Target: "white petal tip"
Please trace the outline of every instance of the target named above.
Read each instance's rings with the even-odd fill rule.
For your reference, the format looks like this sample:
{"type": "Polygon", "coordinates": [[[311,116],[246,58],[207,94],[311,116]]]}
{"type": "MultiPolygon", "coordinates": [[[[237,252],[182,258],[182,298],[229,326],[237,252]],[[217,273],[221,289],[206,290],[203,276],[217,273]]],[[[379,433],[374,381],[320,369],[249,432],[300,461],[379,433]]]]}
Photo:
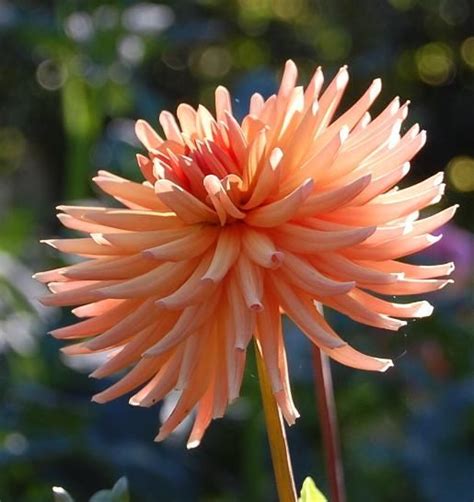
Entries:
{"type": "Polygon", "coordinates": [[[381,91],[382,87],[382,81],[380,78],[376,78],[373,82],[370,89],[369,93],[369,97],[371,101],[375,99],[381,91]]]}
{"type": "Polygon", "coordinates": [[[200,445],[200,441],[198,440],[191,440],[193,441],[189,441],[186,445],[188,450],[193,449],[199,446],[200,445]]]}
{"type": "Polygon", "coordinates": [[[394,366],[393,361],[391,360],[381,360],[379,361],[384,364],[379,369],[380,372],[385,372],[390,368],[394,366]]]}

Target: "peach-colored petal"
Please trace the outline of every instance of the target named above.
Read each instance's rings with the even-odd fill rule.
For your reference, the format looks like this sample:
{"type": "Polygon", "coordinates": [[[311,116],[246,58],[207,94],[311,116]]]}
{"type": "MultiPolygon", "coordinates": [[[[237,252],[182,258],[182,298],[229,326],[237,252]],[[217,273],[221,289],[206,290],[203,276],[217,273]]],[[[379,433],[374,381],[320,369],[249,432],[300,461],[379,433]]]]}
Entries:
{"type": "Polygon", "coordinates": [[[137,232],[170,229],[175,229],[183,225],[181,221],[173,212],[158,212],[139,210],[112,209],[98,212],[94,211],[84,211],[81,217],[85,221],[120,229],[137,232]]]}
{"type": "Polygon", "coordinates": [[[326,329],[321,323],[318,317],[315,313],[315,308],[308,296],[299,293],[292,288],[284,281],[275,275],[271,273],[270,278],[281,305],[285,311],[291,318],[314,343],[323,349],[332,349],[346,344],[331,330],[326,329]]]}
{"type": "MultiPolygon", "coordinates": [[[[73,283],[78,285],[72,289],[59,292],[54,292],[49,295],[43,296],[40,300],[41,303],[46,306],[67,306],[84,304],[89,303],[102,298],[101,294],[97,290],[104,285],[110,285],[114,284],[114,281],[107,281],[102,282],[94,281],[92,284],[83,285],[79,282],[73,283]]],[[[49,286],[57,284],[58,285],[63,283],[50,283],[49,286]]]]}
{"type": "Polygon", "coordinates": [[[351,246],[364,241],[375,231],[375,227],[358,228],[351,230],[345,230],[328,232],[320,231],[289,223],[281,225],[278,229],[274,231],[275,238],[275,242],[284,249],[305,254],[311,254],[323,251],[329,251],[351,246]]]}
{"type": "Polygon", "coordinates": [[[280,148],[275,148],[272,152],[260,171],[257,176],[252,193],[246,204],[242,207],[245,209],[251,209],[263,203],[272,193],[277,186],[279,178],[279,169],[283,154],[280,148]]]}
{"type": "Polygon", "coordinates": [[[100,171],[98,176],[93,178],[94,182],[105,192],[112,196],[132,209],[148,209],[156,211],[167,211],[166,207],[155,194],[151,187],[129,181],[117,176],[111,176],[107,173],[100,171]]]}
{"type": "Polygon", "coordinates": [[[183,348],[179,347],[164,363],[156,374],[148,383],[148,384],[130,398],[129,402],[131,405],[138,406],[149,407],[163,399],[174,387],[177,381],[178,373],[183,355],[183,348]]]}
{"type": "MultiPolygon", "coordinates": [[[[135,333],[134,337],[117,352],[91,374],[90,377],[97,378],[103,378],[122,370],[131,364],[135,363],[141,359],[141,354],[148,348],[155,343],[169,330],[176,320],[178,313],[168,313],[160,316],[157,321],[147,326],[139,332],[135,333]]],[[[169,355],[165,353],[159,358],[155,358],[155,363],[156,367],[163,363],[169,355]]]]}
{"type": "Polygon", "coordinates": [[[202,275],[201,280],[206,281],[210,281],[217,283],[224,278],[239,256],[240,248],[240,239],[233,227],[225,227],[220,233],[214,252],[214,254],[207,270],[202,275]]]}
{"type": "Polygon", "coordinates": [[[159,260],[179,261],[198,256],[205,252],[215,241],[218,235],[218,231],[215,227],[207,226],[202,226],[201,229],[187,235],[179,239],[157,246],[149,248],[142,252],[143,256],[159,260]]]}
{"type": "Polygon", "coordinates": [[[56,329],[50,332],[50,334],[59,339],[68,339],[88,337],[97,335],[113,327],[117,322],[137,308],[141,304],[140,300],[129,300],[119,304],[105,313],[66,327],[56,329]]]}
{"type": "Polygon", "coordinates": [[[382,314],[399,317],[427,317],[431,315],[433,311],[433,306],[426,301],[422,301],[405,304],[401,304],[394,302],[390,302],[373,296],[368,293],[357,289],[355,289],[348,294],[364,304],[368,307],[382,314]]]}
{"type": "Polygon", "coordinates": [[[366,246],[354,247],[349,250],[343,250],[342,253],[349,258],[359,260],[375,260],[379,261],[399,258],[423,250],[439,241],[442,236],[435,236],[428,234],[414,237],[410,236],[392,240],[372,247],[366,246]]]}
{"type": "Polygon", "coordinates": [[[350,260],[341,255],[335,254],[328,255],[324,254],[320,254],[310,261],[316,268],[329,275],[345,281],[351,280],[355,281],[359,284],[389,284],[395,282],[400,275],[396,273],[385,273],[364,265],[365,263],[350,260]]]}
{"type": "Polygon", "coordinates": [[[369,308],[362,303],[358,302],[356,298],[351,297],[350,295],[339,295],[325,300],[325,303],[332,308],[346,315],[354,320],[367,325],[389,330],[397,330],[406,325],[406,321],[401,321],[379,313],[369,308]]]}
{"type": "Polygon", "coordinates": [[[231,322],[232,328],[235,334],[235,348],[242,350],[246,350],[247,346],[253,335],[256,319],[256,314],[255,309],[249,311],[239,284],[239,278],[235,272],[228,281],[226,290],[228,302],[230,306],[229,315],[231,322]]]}
{"type": "Polygon", "coordinates": [[[338,282],[322,274],[308,262],[303,258],[286,252],[284,262],[281,271],[287,282],[291,283],[303,290],[314,295],[321,296],[327,296],[343,294],[349,291],[355,286],[355,282],[351,281],[347,282],[338,282]]]}
{"type": "Polygon", "coordinates": [[[100,258],[79,263],[62,269],[63,278],[79,280],[122,280],[131,278],[144,273],[155,267],[156,263],[143,260],[140,254],[120,257],[106,258],[100,258]]]}
{"type": "Polygon", "coordinates": [[[152,299],[148,299],[141,304],[138,308],[134,310],[129,314],[123,317],[120,322],[116,323],[113,327],[105,331],[98,336],[86,342],[85,345],[89,350],[102,350],[116,346],[120,344],[148,325],[156,321],[156,308],[152,299]]]}
{"type": "Polygon", "coordinates": [[[371,175],[367,175],[349,184],[336,189],[321,193],[319,192],[314,193],[309,196],[300,207],[297,212],[297,216],[302,217],[311,216],[330,211],[339,207],[342,207],[355,200],[360,193],[371,183],[371,175]]]}
{"type": "Polygon", "coordinates": [[[106,403],[133,390],[139,386],[142,385],[155,375],[157,371],[157,366],[155,361],[151,359],[147,360],[142,360],[125,375],[125,376],[105,390],[92,396],[92,401],[99,403],[106,403]]]}
{"type": "Polygon", "coordinates": [[[149,151],[153,151],[159,148],[163,142],[163,140],[158,134],[150,125],[149,123],[141,119],[136,122],[135,127],[135,133],[138,138],[145,148],[149,151]]]}
{"type": "Polygon", "coordinates": [[[156,305],[168,309],[182,309],[189,305],[193,305],[202,302],[208,295],[212,293],[213,289],[209,287],[209,283],[202,281],[202,277],[206,273],[211,261],[211,256],[208,252],[203,258],[194,270],[192,274],[188,277],[184,283],[172,293],[157,300],[156,305]]]}
{"type": "Polygon", "coordinates": [[[270,227],[276,227],[292,219],[300,206],[310,194],[313,187],[313,181],[309,178],[287,196],[279,200],[249,211],[245,219],[246,223],[253,226],[269,228],[270,227]]]}
{"type": "Polygon", "coordinates": [[[375,292],[391,295],[410,295],[424,293],[439,290],[454,282],[450,280],[420,279],[398,279],[395,283],[388,285],[371,285],[370,289],[375,292]]]}
{"type": "Polygon", "coordinates": [[[199,304],[186,307],[182,312],[176,323],[163,338],[144,353],[144,357],[153,357],[159,355],[180,343],[193,333],[202,327],[207,321],[209,317],[219,300],[222,288],[218,288],[208,301],[199,304]]]}
{"type": "Polygon", "coordinates": [[[281,318],[278,301],[271,294],[267,294],[264,299],[265,309],[261,312],[257,314],[257,329],[256,336],[260,343],[263,357],[269,377],[272,390],[280,406],[288,424],[293,424],[299,415],[293,403],[289,389],[286,385],[284,370],[282,373],[280,348],[281,346],[281,318]]]}
{"type": "Polygon", "coordinates": [[[116,298],[120,299],[155,296],[159,297],[163,297],[168,295],[177,289],[191,275],[196,261],[181,261],[177,263],[169,262],[163,263],[146,273],[110,286],[101,288],[100,293],[102,297],[116,298]]]}
{"type": "Polygon", "coordinates": [[[242,232],[242,240],[243,248],[248,257],[255,263],[265,268],[278,268],[281,264],[284,258],[284,254],[276,248],[270,237],[268,237],[265,233],[255,230],[250,227],[246,227],[242,232]]]}
{"type": "Polygon", "coordinates": [[[451,274],[455,270],[454,263],[450,262],[445,264],[425,266],[419,265],[415,265],[389,260],[381,262],[368,262],[368,266],[384,272],[395,273],[403,273],[407,278],[418,279],[430,279],[451,274]]]}
{"type": "Polygon", "coordinates": [[[205,221],[214,222],[218,221],[216,213],[203,203],[174,183],[168,180],[158,180],[155,185],[155,190],[159,198],[169,209],[173,211],[184,221],[191,224],[205,221]]]}
{"type": "Polygon", "coordinates": [[[245,254],[241,254],[236,264],[236,271],[242,293],[246,304],[249,309],[257,312],[263,310],[263,305],[261,299],[263,291],[263,284],[262,273],[259,268],[254,265],[247,257],[245,254]]]}

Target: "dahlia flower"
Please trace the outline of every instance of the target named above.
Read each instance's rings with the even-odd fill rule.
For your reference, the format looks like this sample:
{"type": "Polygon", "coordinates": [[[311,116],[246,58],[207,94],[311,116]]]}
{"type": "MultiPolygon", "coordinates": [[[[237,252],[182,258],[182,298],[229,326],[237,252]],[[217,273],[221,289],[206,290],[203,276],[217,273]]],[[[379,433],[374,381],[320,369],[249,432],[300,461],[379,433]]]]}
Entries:
{"type": "Polygon", "coordinates": [[[291,396],[281,318],[283,311],[317,347],[338,362],[357,369],[384,372],[393,361],[363,354],[344,341],[329,325],[316,307],[320,303],[366,325],[396,331],[407,323],[403,319],[429,316],[433,310],[429,302],[395,303],[392,296],[424,293],[445,287],[454,265],[417,266],[397,260],[434,244],[441,237],[430,234],[453,216],[456,206],[420,219],[419,211],[440,201],[444,189],[442,173],[407,188],[395,187],[409,173],[411,158],[422,148],[426,137],[417,124],[400,134],[409,106],[395,99],[373,119],[368,110],[382,89],[377,78],[354,105],[334,118],[349,78],[344,66],[322,93],[324,73],[318,68],[306,89],[296,85],[298,71],[293,61],[287,61],[277,95],[264,99],[258,92],[251,97],[248,115],[239,123],[232,113],[232,100],[226,88],[218,87],[215,92],[215,116],[202,106],[179,105],[175,116],[164,110],[159,116],[164,138],[142,119],[136,122],[136,133],[147,153],[136,158],[145,181],[139,184],[102,170],[93,181],[124,208],[58,206],[60,220],[65,227],[85,233],[85,237],[44,241],[59,251],[86,258],[83,262],[35,275],[53,292],[42,299],[44,305],[63,306],[80,305],[72,311],[82,321],[53,331],[55,338],[80,341],[63,349],[68,355],[108,352],[108,360],[91,374],[98,379],[129,369],[117,382],[92,398],[101,404],[134,390],[130,404],[149,407],[174,390],[181,392],[175,408],[156,436],[161,441],[195,408],[196,412],[188,446],[197,446],[212,418],[222,417],[229,403],[238,397],[250,339],[257,339],[276,401],[289,425],[299,416],[291,396]]]}

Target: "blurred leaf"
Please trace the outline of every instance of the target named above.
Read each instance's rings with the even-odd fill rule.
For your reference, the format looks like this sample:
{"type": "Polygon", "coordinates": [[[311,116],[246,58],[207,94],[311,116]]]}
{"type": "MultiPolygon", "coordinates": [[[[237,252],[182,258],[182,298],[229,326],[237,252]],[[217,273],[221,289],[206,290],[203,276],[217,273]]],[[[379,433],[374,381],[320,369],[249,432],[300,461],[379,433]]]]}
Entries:
{"type": "Polygon", "coordinates": [[[31,211],[25,208],[17,207],[10,209],[3,219],[0,225],[0,229],[2,237],[0,241],[0,248],[12,254],[19,254],[21,251],[26,241],[31,237],[34,225],[34,217],[31,211]]]}
{"type": "Polygon", "coordinates": [[[54,498],[54,502],[74,502],[74,500],[64,488],[60,487],[53,487],[52,492],[53,490],[54,498]]]}
{"type": "Polygon", "coordinates": [[[327,502],[326,497],[319,491],[311,477],[306,477],[303,484],[301,491],[301,496],[298,502],[327,502]]]}
{"type": "Polygon", "coordinates": [[[112,493],[116,498],[117,502],[127,502],[129,501],[129,497],[128,482],[127,478],[123,476],[117,481],[112,489],[112,493]]]}
{"type": "Polygon", "coordinates": [[[90,499],[90,502],[129,502],[130,498],[128,488],[128,482],[126,477],[121,477],[115,484],[111,490],[102,490],[93,495],[90,499]]]}

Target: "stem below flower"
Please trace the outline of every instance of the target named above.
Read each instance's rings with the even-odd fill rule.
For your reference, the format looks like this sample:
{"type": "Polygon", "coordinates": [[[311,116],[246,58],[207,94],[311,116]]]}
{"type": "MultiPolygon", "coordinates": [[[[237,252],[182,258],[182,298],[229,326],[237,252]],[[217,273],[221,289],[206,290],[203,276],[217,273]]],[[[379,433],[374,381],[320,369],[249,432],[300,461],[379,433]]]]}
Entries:
{"type": "Polygon", "coordinates": [[[326,464],[327,473],[329,480],[331,497],[329,498],[333,502],[345,502],[346,498],[344,482],[344,477],[339,438],[334,395],[329,357],[314,346],[313,349],[313,358],[316,388],[320,421],[326,464]]]}
{"type": "Polygon", "coordinates": [[[269,441],[272,460],[278,495],[280,502],[296,502],[296,493],[286,435],[282,415],[276,403],[268,377],[267,372],[258,341],[255,341],[255,350],[259,380],[265,416],[266,426],[269,441]]]}

